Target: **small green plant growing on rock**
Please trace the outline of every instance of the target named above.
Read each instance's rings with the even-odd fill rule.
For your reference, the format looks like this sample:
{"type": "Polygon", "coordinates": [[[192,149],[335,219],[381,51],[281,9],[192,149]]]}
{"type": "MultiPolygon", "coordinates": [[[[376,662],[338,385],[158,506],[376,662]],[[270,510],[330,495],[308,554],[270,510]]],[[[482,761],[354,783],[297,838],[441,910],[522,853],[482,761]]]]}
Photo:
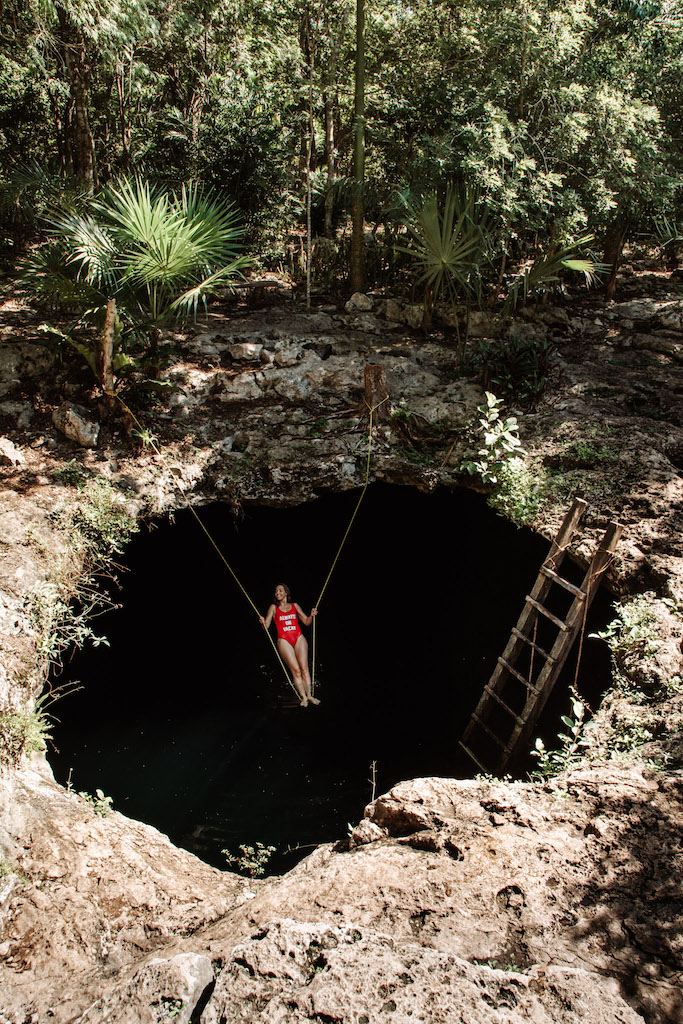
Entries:
{"type": "Polygon", "coordinates": [[[102,790],[97,788],[94,797],[86,792],[79,792],[78,795],[99,817],[107,817],[112,811],[113,800],[110,796],[106,796],[102,790]]]}
{"type": "Polygon", "coordinates": [[[605,629],[589,636],[604,640],[609,646],[613,656],[619,661],[631,655],[647,656],[656,652],[658,644],[654,630],[657,620],[657,610],[646,595],[640,595],[619,605],[614,619],[607,625],[605,629]]]}
{"type": "Polygon", "coordinates": [[[32,709],[25,707],[17,709],[6,704],[0,706],[0,765],[16,766],[24,756],[28,756],[32,753],[42,753],[46,748],[51,729],[51,719],[46,710],[50,696],[46,694],[36,701],[32,709]]]}
{"type": "Polygon", "coordinates": [[[482,368],[483,386],[489,388],[501,398],[511,398],[525,406],[534,407],[548,387],[552,348],[547,340],[521,339],[513,334],[509,337],[480,343],[473,361],[482,368]]]}
{"type": "Polygon", "coordinates": [[[221,851],[226,858],[228,869],[233,869],[250,877],[262,877],[265,873],[266,867],[268,862],[276,850],[276,846],[267,846],[257,841],[253,846],[240,843],[239,849],[240,853],[235,854],[227,848],[221,851]]]}
{"type": "Polygon", "coordinates": [[[548,750],[540,736],[536,739],[534,748],[531,752],[538,762],[538,769],[532,776],[543,779],[552,777],[580,762],[583,756],[582,752],[587,745],[587,741],[584,735],[585,718],[587,707],[572,687],[571,714],[560,717],[567,731],[558,733],[559,747],[554,750],[548,750]]]}
{"type": "Polygon", "coordinates": [[[485,391],[485,404],[478,407],[479,419],[479,433],[483,435],[482,445],[478,450],[475,458],[464,461],[461,466],[462,470],[472,475],[479,475],[484,483],[496,483],[503,466],[513,456],[521,454],[523,450],[518,435],[519,428],[516,416],[501,418],[501,407],[503,401],[490,392],[485,391]]]}
{"type": "Polygon", "coordinates": [[[514,455],[503,464],[498,473],[497,486],[487,501],[495,510],[519,526],[530,524],[535,518],[541,502],[541,495],[537,479],[522,457],[514,455]]]}

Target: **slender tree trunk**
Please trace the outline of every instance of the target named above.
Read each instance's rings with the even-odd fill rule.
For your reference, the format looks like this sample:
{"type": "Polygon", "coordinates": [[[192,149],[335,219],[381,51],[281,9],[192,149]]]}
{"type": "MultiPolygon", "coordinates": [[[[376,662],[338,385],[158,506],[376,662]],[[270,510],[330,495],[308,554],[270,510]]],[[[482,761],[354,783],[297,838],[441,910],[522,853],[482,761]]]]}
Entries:
{"type": "Polygon", "coordinates": [[[104,403],[108,414],[113,415],[115,409],[113,360],[118,323],[116,300],[112,298],[107,304],[99,354],[99,368],[100,382],[104,395],[104,403]]]}
{"type": "Polygon", "coordinates": [[[610,269],[610,275],[605,287],[605,297],[609,300],[613,299],[616,291],[616,279],[623,249],[628,233],[628,224],[618,216],[607,231],[604,244],[603,261],[610,269]]]}
{"type": "Polygon", "coordinates": [[[313,94],[314,54],[312,42],[310,35],[311,23],[308,17],[309,43],[308,116],[309,127],[306,169],[306,208],[307,246],[306,269],[306,309],[311,310],[311,266],[312,244],[311,201],[311,166],[314,141],[313,94]]]}
{"type": "Polygon", "coordinates": [[[364,198],[363,194],[364,182],[365,148],[364,128],[365,124],[365,43],[364,0],[356,0],[356,45],[355,78],[354,135],[354,156],[353,167],[354,189],[352,208],[352,232],[350,262],[350,283],[352,292],[362,291],[364,280],[363,242],[364,238],[364,198]]]}
{"type": "Polygon", "coordinates": [[[345,6],[342,12],[339,30],[335,36],[333,29],[328,27],[330,42],[330,53],[327,78],[323,93],[325,126],[325,140],[327,171],[327,188],[325,202],[325,217],[324,230],[326,238],[335,238],[335,231],[333,225],[334,199],[333,189],[336,180],[337,154],[335,143],[335,100],[337,96],[337,77],[338,57],[343,41],[348,21],[349,9],[345,6]]]}
{"type": "Polygon", "coordinates": [[[390,415],[392,407],[389,399],[383,366],[379,364],[366,364],[364,376],[364,401],[369,416],[369,410],[373,409],[373,420],[375,424],[386,422],[390,415]]]}
{"type": "Polygon", "coordinates": [[[97,182],[97,178],[94,155],[94,140],[89,122],[88,109],[88,89],[90,78],[90,67],[87,55],[85,41],[76,29],[64,8],[57,6],[56,10],[59,23],[60,40],[70,83],[70,89],[73,106],[71,125],[71,149],[74,171],[79,180],[92,192],[97,182]]]}

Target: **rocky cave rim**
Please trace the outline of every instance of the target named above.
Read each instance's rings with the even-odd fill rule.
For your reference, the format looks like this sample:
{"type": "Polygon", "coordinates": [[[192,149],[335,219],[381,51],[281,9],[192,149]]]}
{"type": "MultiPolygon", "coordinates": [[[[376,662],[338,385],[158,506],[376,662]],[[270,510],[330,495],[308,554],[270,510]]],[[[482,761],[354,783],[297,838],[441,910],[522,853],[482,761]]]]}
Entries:
{"type": "MultiPolygon", "coordinates": [[[[178,520],[180,514],[184,516],[184,528],[191,531],[196,530],[195,543],[203,545],[199,527],[193,523],[194,512],[212,509],[218,517],[224,512],[231,532],[252,512],[266,512],[276,517],[278,512],[295,513],[301,509],[311,509],[320,501],[333,501],[345,496],[349,507],[354,503],[361,488],[346,487],[336,488],[326,487],[312,499],[300,502],[262,502],[256,499],[244,503],[244,515],[232,505],[211,495],[192,507],[183,504],[153,515],[142,515],[137,518],[138,531],[132,535],[129,544],[146,543],[146,533],[152,533],[160,526],[170,531],[183,526],[178,520]]],[[[474,509],[480,512],[486,509],[492,520],[499,524],[500,531],[508,534],[508,544],[518,534],[519,528],[510,520],[487,507],[485,495],[480,490],[459,485],[434,486],[430,479],[428,487],[418,488],[411,482],[405,484],[389,483],[375,479],[368,487],[368,494],[389,496],[395,499],[403,494],[419,502],[424,501],[425,515],[428,523],[428,504],[433,499],[441,499],[443,503],[457,502],[458,496],[467,497],[471,516],[474,509]]],[[[527,544],[531,542],[540,548],[538,563],[533,555],[525,559],[534,578],[551,545],[541,532],[526,527],[527,544]]],[[[478,773],[471,764],[466,771],[457,771],[455,763],[451,777],[473,779],[478,773]]],[[[507,638],[521,607],[521,603],[512,607],[510,621],[503,624],[507,638]]],[[[611,685],[611,678],[607,677],[599,686],[600,702],[611,685]]],[[[514,773],[518,781],[527,781],[529,766],[525,771],[514,773]]],[[[583,567],[580,558],[572,558],[572,564],[579,570],[583,567]]],[[[126,564],[125,571],[126,577],[136,569],[126,564]]],[[[566,694],[566,687],[558,685],[557,691],[566,694]]],[[[216,572],[224,572],[215,559],[216,572]]],[[[361,532],[361,524],[357,523],[354,528],[357,532],[361,532]]],[[[482,538],[487,532],[487,526],[482,526],[482,538]]],[[[494,656],[501,652],[492,648],[490,653],[494,656]]],[[[520,589],[519,601],[523,603],[523,594],[520,589]]],[[[209,863],[202,855],[193,850],[195,854],[209,863]]],[[[344,842],[344,838],[337,838],[335,842],[344,842]]],[[[174,837],[172,841],[178,845],[178,838],[174,837]]],[[[609,594],[610,606],[614,595],[609,594]]],[[[141,817],[133,815],[133,821],[141,817]]],[[[329,841],[322,838],[321,843],[329,841]]]]}

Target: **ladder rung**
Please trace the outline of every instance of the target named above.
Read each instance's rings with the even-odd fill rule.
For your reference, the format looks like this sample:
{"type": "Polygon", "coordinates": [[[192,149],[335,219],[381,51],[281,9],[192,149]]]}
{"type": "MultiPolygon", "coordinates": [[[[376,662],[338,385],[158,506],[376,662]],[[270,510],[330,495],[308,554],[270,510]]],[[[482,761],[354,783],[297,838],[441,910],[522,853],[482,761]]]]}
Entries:
{"type": "Polygon", "coordinates": [[[525,601],[550,620],[556,627],[565,632],[568,632],[569,628],[566,623],[561,620],[554,615],[546,608],[527,594],[525,601]]]}
{"type": "Polygon", "coordinates": [[[541,566],[541,573],[566,590],[579,600],[583,601],[586,597],[586,593],[578,587],[572,584],[568,581],[546,566],[541,566]]]}
{"type": "Polygon", "coordinates": [[[459,745],[485,774],[487,774],[488,770],[479,760],[467,746],[461,741],[459,741],[459,745]]]}
{"type": "Polygon", "coordinates": [[[487,684],[485,687],[485,691],[499,703],[510,716],[514,718],[519,725],[524,725],[525,723],[524,719],[520,718],[487,684]]]}
{"type": "Polygon", "coordinates": [[[539,691],[523,676],[511,665],[506,660],[501,657],[497,659],[499,664],[503,665],[506,670],[534,694],[538,695],[539,691]]]}
{"type": "Polygon", "coordinates": [[[534,641],[533,641],[523,633],[515,627],[513,627],[512,632],[518,638],[525,642],[530,646],[542,657],[548,662],[552,663],[556,660],[534,641]]]}
{"type": "Polygon", "coordinates": [[[508,749],[505,743],[482,721],[476,713],[472,713],[472,717],[487,734],[507,753],[508,749]]]}

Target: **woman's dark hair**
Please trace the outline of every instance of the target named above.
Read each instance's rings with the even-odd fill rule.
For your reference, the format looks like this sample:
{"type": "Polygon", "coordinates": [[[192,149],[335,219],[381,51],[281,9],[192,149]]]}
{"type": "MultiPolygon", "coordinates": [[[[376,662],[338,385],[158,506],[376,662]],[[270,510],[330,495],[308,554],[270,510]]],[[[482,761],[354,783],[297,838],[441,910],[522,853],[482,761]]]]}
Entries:
{"type": "Polygon", "coordinates": [[[292,599],[291,591],[287,584],[281,583],[280,586],[282,586],[285,591],[287,599],[288,602],[291,603],[292,599]]]}

